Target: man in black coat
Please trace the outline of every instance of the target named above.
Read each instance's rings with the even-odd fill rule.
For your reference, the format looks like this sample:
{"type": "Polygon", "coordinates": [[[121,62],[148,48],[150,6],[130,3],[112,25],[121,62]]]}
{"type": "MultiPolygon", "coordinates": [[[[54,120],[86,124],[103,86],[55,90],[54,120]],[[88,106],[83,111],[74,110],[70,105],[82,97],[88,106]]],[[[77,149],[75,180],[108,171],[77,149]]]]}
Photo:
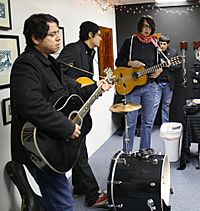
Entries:
{"type": "MultiPolygon", "coordinates": [[[[162,122],[162,123],[167,122],[169,122],[169,114],[170,104],[172,99],[173,93],[174,88],[175,90],[176,76],[176,71],[180,70],[180,65],[175,66],[163,67],[163,71],[156,79],[157,84],[155,92],[156,93],[154,106],[153,115],[153,124],[156,117],[157,112],[160,104],[161,102],[162,122]]],[[[169,59],[178,55],[176,49],[170,47],[170,38],[166,35],[162,35],[159,40],[159,44],[162,51],[165,56],[169,59]]],[[[166,57],[165,59],[161,53],[160,56],[161,62],[166,61],[166,57]]]]}
{"type": "MultiPolygon", "coordinates": [[[[50,55],[58,51],[60,44],[59,23],[56,18],[48,14],[33,14],[25,21],[23,35],[24,33],[27,45],[24,52],[17,58],[13,65],[11,72],[10,86],[11,96],[11,110],[12,114],[11,133],[11,148],[12,160],[26,165],[26,166],[38,184],[42,195],[44,211],[73,211],[73,201],[69,184],[67,178],[64,173],[62,174],[52,171],[43,171],[38,167],[32,158],[27,152],[21,142],[23,126],[28,122],[35,126],[39,131],[56,140],[58,146],[60,142],[75,141],[81,134],[81,127],[77,124],[73,122],[63,113],[56,110],[54,106],[58,99],[64,96],[67,97],[75,93],[81,96],[84,101],[87,100],[97,87],[96,84],[82,88],[70,78],[63,75],[60,69],[60,64],[50,55]]],[[[96,83],[104,90],[109,89],[109,85],[104,81],[96,83]]],[[[46,149],[51,148],[50,143],[46,139],[46,149]]]]}
{"type": "MultiPolygon", "coordinates": [[[[65,46],[58,57],[57,60],[62,63],[62,71],[68,76],[76,80],[82,77],[87,77],[93,80],[93,61],[95,53],[94,47],[99,47],[101,39],[101,34],[100,29],[98,25],[89,21],[85,21],[80,26],[79,36],[80,40],[74,43],[71,43],[65,46]],[[63,63],[68,64],[63,66],[63,63]]],[[[78,160],[76,164],[72,170],[72,183],[74,187],[73,192],[74,197],[78,197],[85,194],[85,205],[88,206],[98,207],[107,204],[107,194],[100,192],[100,189],[95,177],[90,166],[88,162],[88,155],[85,140],[82,143],[80,153],[78,160]]],[[[81,85],[86,85],[85,83],[81,85]]]]}

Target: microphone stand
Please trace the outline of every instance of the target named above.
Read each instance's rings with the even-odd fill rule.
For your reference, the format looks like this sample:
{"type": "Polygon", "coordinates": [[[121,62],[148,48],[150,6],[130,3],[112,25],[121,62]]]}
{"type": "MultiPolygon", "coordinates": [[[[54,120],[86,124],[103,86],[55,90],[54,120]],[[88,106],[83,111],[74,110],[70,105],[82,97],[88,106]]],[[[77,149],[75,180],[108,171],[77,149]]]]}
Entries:
{"type": "MultiPolygon", "coordinates": [[[[125,154],[127,154],[132,153],[128,151],[128,147],[130,140],[128,137],[128,126],[129,128],[128,124],[127,115],[128,115],[127,112],[124,112],[125,122],[125,134],[124,138],[125,144],[125,154]]],[[[125,92],[126,86],[126,85],[122,72],[120,75],[122,81],[124,92],[124,99],[121,101],[123,101],[123,105],[127,105],[127,100],[125,92]]]]}
{"type": "Polygon", "coordinates": [[[182,49],[182,56],[183,60],[182,61],[183,75],[183,81],[181,85],[185,88],[187,87],[186,84],[187,80],[186,75],[186,53],[185,55],[186,51],[185,49],[182,49]]]}

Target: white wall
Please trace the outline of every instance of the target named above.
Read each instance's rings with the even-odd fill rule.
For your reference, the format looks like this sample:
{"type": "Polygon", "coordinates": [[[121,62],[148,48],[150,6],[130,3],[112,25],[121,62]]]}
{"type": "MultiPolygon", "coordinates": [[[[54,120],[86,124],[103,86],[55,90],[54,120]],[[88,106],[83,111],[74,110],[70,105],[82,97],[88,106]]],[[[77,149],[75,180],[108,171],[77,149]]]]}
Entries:
{"type": "MultiPolygon", "coordinates": [[[[83,0],[36,0],[32,1],[28,0],[11,0],[11,8],[12,30],[4,31],[6,30],[0,30],[0,34],[13,35],[18,35],[20,39],[20,51],[22,52],[25,46],[25,41],[22,33],[24,20],[32,14],[35,13],[48,13],[53,15],[58,18],[60,22],[60,26],[63,26],[65,30],[65,43],[73,42],[78,40],[79,25],[84,21],[89,20],[95,22],[101,26],[108,27],[113,29],[114,58],[116,58],[116,42],[115,19],[114,10],[104,12],[96,5],[94,3],[83,0]]],[[[111,113],[109,109],[113,102],[113,90],[104,94],[92,105],[91,113],[93,120],[93,129],[87,137],[87,142],[89,155],[92,155],[112,134],[116,129],[111,120],[111,113]]],[[[20,200],[21,198],[16,188],[8,179],[4,172],[4,165],[11,159],[10,152],[10,125],[3,126],[2,118],[2,114],[0,114],[0,168],[1,172],[0,177],[0,202],[1,206],[0,210],[9,211],[15,211],[20,210],[20,200]],[[11,204],[11,198],[13,201],[11,204]]],[[[9,89],[2,89],[0,92],[0,99],[9,98],[9,89]]],[[[33,188],[38,192],[38,190],[35,184],[33,184],[33,188]]]]}

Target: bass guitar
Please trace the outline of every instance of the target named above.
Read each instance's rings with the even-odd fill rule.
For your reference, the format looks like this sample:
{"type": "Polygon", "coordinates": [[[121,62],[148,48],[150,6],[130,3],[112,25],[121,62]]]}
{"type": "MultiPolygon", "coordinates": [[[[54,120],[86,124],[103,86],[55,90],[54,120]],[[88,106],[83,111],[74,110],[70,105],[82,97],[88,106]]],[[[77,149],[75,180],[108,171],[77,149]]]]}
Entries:
{"type": "MultiPolygon", "coordinates": [[[[54,106],[58,112],[62,112],[65,116],[73,122],[81,126],[81,134],[78,138],[74,139],[64,140],[62,141],[55,138],[49,136],[29,122],[25,123],[22,129],[21,136],[21,141],[30,159],[36,166],[42,170],[47,171],[52,171],[63,174],[71,169],[75,164],[78,158],[81,144],[85,137],[90,131],[92,126],[92,121],[89,112],[90,108],[95,101],[103,92],[100,85],[85,103],[83,101],[80,96],[74,94],[69,97],[70,98],[62,97],[58,99],[54,106]]],[[[113,83],[114,78],[113,73],[111,69],[107,69],[105,78],[108,83],[113,83]]]]}
{"type": "Polygon", "coordinates": [[[147,74],[152,73],[156,71],[161,68],[170,66],[174,66],[182,63],[182,56],[178,55],[180,56],[171,57],[173,58],[169,59],[170,60],[156,65],[152,67],[146,69],[143,67],[141,67],[137,69],[133,68],[119,67],[115,69],[113,73],[116,77],[117,82],[115,83],[115,87],[118,94],[121,95],[129,94],[136,86],[141,86],[146,84],[148,79],[147,74]]]}

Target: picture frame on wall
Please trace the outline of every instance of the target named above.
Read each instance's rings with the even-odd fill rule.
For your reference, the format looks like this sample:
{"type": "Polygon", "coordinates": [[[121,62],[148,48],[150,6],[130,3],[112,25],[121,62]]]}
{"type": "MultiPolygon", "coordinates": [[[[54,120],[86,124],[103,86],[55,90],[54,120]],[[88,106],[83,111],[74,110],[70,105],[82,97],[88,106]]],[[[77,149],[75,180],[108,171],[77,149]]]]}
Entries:
{"type": "Polygon", "coordinates": [[[55,58],[57,58],[59,55],[61,51],[65,46],[65,38],[64,27],[59,27],[60,38],[61,38],[59,51],[53,54],[50,54],[55,58]]]}
{"type": "Polygon", "coordinates": [[[61,40],[61,44],[59,52],[59,54],[64,47],[65,45],[65,38],[64,27],[59,27],[60,34],[61,40]]]}
{"type": "Polygon", "coordinates": [[[19,37],[14,35],[0,35],[0,89],[7,88],[9,87],[10,81],[10,74],[12,66],[16,58],[19,56],[20,52],[19,41],[19,37]]]}
{"type": "Polygon", "coordinates": [[[11,113],[11,109],[10,98],[5,98],[7,99],[3,99],[2,102],[2,113],[3,121],[3,125],[7,125],[7,124],[11,123],[11,115],[12,117],[11,113]]]}
{"type": "Polygon", "coordinates": [[[10,1],[11,0],[0,0],[0,29],[4,29],[7,30],[12,29],[11,16],[10,1]]]}

